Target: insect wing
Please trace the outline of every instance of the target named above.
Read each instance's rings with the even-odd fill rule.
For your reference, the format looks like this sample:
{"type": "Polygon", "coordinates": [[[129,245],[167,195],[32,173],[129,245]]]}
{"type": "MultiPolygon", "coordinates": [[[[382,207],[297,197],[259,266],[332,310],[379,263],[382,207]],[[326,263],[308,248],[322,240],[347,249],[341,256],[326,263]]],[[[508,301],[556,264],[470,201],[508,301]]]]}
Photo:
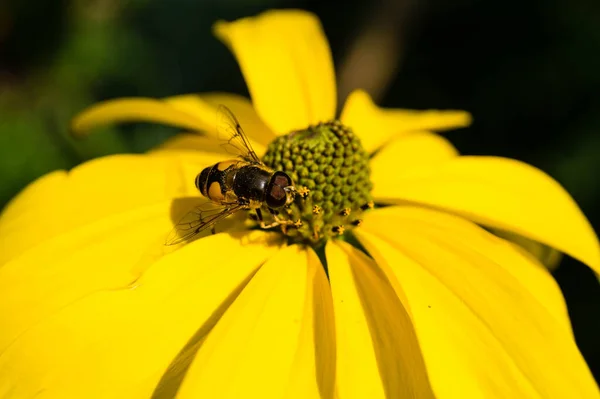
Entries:
{"type": "Polygon", "coordinates": [[[252,147],[247,137],[235,115],[225,105],[220,105],[218,109],[217,118],[217,131],[219,139],[225,142],[221,145],[230,153],[241,157],[248,162],[257,163],[261,162],[252,147]]]}
{"type": "Polygon", "coordinates": [[[233,214],[239,210],[244,208],[242,204],[235,204],[220,206],[216,206],[210,202],[197,207],[188,213],[176,224],[166,240],[165,245],[176,245],[190,240],[205,230],[213,226],[218,222],[233,214]]]}

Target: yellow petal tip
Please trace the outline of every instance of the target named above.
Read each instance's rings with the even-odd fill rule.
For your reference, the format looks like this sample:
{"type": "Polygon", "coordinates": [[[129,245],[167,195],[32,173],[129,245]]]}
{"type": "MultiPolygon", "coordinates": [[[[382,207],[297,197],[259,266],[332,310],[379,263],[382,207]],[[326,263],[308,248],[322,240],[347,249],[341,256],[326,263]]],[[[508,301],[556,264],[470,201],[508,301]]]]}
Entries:
{"type": "Polygon", "coordinates": [[[270,10],[257,15],[236,20],[231,22],[219,21],[213,25],[212,33],[231,50],[238,62],[244,77],[256,111],[270,128],[278,134],[304,128],[308,125],[331,119],[335,116],[336,103],[335,74],[330,49],[319,19],[312,13],[294,9],[270,10]]]}
{"type": "Polygon", "coordinates": [[[466,127],[470,126],[473,122],[473,118],[471,113],[467,111],[445,111],[448,112],[454,112],[456,115],[456,121],[455,126],[458,127],[466,127]]]}
{"type": "Polygon", "coordinates": [[[223,42],[226,42],[226,36],[225,32],[224,32],[230,22],[223,20],[219,20],[213,24],[211,30],[213,35],[223,42]]]}
{"type": "Polygon", "coordinates": [[[69,125],[69,136],[76,138],[81,138],[89,133],[89,129],[90,131],[92,127],[86,126],[87,114],[89,113],[87,109],[75,115],[72,119],[69,125]]]}

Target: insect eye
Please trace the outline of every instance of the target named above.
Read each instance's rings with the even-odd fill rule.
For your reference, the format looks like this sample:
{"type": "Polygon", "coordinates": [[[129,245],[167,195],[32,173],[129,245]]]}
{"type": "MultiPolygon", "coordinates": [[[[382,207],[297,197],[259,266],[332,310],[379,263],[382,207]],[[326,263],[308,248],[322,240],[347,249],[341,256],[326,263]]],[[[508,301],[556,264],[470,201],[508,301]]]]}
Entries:
{"type": "Polygon", "coordinates": [[[267,188],[266,202],[268,207],[273,208],[279,208],[285,205],[287,201],[287,194],[285,188],[291,185],[291,181],[290,177],[286,174],[282,172],[276,172],[271,179],[267,188]]]}

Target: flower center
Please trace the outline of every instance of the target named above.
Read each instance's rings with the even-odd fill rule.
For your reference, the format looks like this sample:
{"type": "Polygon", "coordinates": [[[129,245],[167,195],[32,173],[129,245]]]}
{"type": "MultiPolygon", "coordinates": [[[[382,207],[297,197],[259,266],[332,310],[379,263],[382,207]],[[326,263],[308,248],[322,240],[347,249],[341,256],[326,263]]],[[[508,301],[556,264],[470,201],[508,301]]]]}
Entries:
{"type": "Polygon", "coordinates": [[[361,215],[364,211],[373,207],[372,199],[370,193],[372,186],[370,179],[369,158],[358,137],[338,120],[333,120],[279,137],[270,144],[262,161],[269,167],[286,172],[292,179],[299,194],[290,206],[281,210],[277,216],[282,219],[301,222],[293,226],[288,225],[282,226],[282,232],[293,242],[301,242],[315,246],[330,238],[337,237],[361,224],[361,215]]]}

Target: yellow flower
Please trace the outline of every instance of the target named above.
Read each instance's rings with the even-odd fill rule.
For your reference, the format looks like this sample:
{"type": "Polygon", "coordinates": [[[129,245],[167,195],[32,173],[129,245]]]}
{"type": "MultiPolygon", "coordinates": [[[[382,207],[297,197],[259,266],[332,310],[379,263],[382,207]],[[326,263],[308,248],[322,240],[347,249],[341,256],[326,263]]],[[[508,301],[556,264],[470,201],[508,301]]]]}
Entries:
{"type": "Polygon", "coordinates": [[[148,155],[119,155],[91,161],[71,170],[52,173],[31,184],[2,212],[0,227],[0,398],[275,398],[488,397],[599,398],[598,388],[575,344],[563,298],[548,271],[530,254],[478,226],[508,231],[558,249],[600,272],[600,251],[596,235],[570,196],[546,174],[518,161],[493,157],[461,157],[445,139],[429,131],[468,125],[470,116],[463,112],[387,110],[376,107],[365,93],[357,90],[348,99],[339,118],[359,136],[370,158],[372,195],[376,203],[390,205],[365,212],[363,224],[351,231],[370,256],[343,240],[328,240],[324,250],[328,275],[312,247],[286,244],[280,233],[257,230],[212,234],[175,249],[162,245],[175,220],[199,200],[193,177],[204,167],[228,158],[214,139],[216,106],[224,103],[236,113],[259,154],[264,154],[269,143],[279,136],[334,117],[336,106],[334,73],[329,48],[318,21],[309,13],[292,10],[267,12],[259,16],[216,25],[216,34],[235,52],[253,101],[229,94],[189,95],[160,100],[136,98],[110,101],[87,110],[73,122],[75,131],[82,132],[101,123],[140,120],[169,124],[206,135],[182,135],[148,155]]]}

